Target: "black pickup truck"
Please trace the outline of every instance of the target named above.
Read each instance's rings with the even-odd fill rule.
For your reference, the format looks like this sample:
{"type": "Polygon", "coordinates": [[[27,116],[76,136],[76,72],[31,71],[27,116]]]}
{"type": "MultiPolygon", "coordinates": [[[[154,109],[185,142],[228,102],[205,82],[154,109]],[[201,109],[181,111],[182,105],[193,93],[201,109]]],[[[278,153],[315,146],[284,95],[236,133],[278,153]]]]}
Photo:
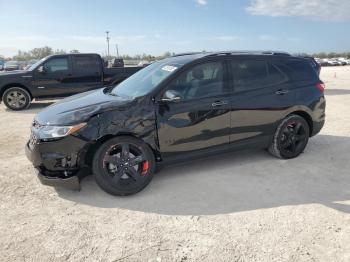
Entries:
{"type": "Polygon", "coordinates": [[[28,107],[33,99],[47,99],[63,97],[99,88],[106,86],[118,84],[139,70],[144,67],[130,67],[106,68],[102,59],[99,54],[68,54],[66,55],[57,55],[49,56],[37,62],[26,70],[0,73],[0,98],[9,109],[16,110],[22,110],[28,107]]]}

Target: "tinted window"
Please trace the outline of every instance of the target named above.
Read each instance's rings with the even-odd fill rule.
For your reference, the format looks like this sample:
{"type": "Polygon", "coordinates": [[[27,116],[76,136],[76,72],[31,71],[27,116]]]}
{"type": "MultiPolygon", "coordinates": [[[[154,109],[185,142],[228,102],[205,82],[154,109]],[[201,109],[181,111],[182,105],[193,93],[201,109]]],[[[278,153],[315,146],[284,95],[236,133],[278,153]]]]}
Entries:
{"type": "Polygon", "coordinates": [[[67,71],[69,68],[68,63],[68,59],[66,58],[55,58],[51,59],[47,62],[44,65],[44,69],[45,67],[46,72],[50,73],[62,71],[67,71]]]}
{"type": "Polygon", "coordinates": [[[174,90],[178,92],[184,100],[201,98],[215,96],[219,95],[224,93],[224,85],[223,70],[223,66],[221,62],[212,62],[198,65],[197,65],[188,70],[184,72],[178,77],[169,85],[168,90],[174,90]]]}
{"type": "Polygon", "coordinates": [[[271,64],[268,64],[268,78],[266,81],[267,84],[269,85],[273,85],[281,83],[287,80],[287,79],[286,75],[282,73],[282,71],[278,69],[275,65],[271,64]]]}
{"type": "Polygon", "coordinates": [[[291,59],[284,61],[276,62],[276,65],[283,71],[291,78],[295,80],[314,80],[318,78],[315,70],[312,66],[308,60],[302,60],[300,59],[296,60],[292,60],[291,59]]]}
{"type": "Polygon", "coordinates": [[[278,84],[286,80],[285,75],[275,66],[270,64],[265,61],[261,60],[235,60],[231,62],[233,72],[234,82],[234,87],[235,91],[244,91],[256,89],[278,84]]]}
{"type": "Polygon", "coordinates": [[[100,70],[100,64],[98,59],[94,56],[76,56],[73,58],[74,64],[74,70],[80,72],[87,72],[85,73],[93,72],[93,73],[101,71],[100,70]]]}

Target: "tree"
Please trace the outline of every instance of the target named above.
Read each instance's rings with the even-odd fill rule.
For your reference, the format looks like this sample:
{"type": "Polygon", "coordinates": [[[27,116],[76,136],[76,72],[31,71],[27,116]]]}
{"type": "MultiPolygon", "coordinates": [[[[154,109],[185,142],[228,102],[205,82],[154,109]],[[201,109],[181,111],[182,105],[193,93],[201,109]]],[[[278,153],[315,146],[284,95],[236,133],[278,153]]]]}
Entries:
{"type": "Polygon", "coordinates": [[[168,51],[166,52],[161,56],[164,58],[170,57],[172,55],[171,52],[168,51]]]}
{"type": "Polygon", "coordinates": [[[72,49],[72,51],[71,49],[69,53],[74,54],[79,54],[80,53],[79,50],[75,49],[72,49]]]}
{"type": "Polygon", "coordinates": [[[13,60],[20,61],[27,61],[31,59],[32,59],[31,53],[29,52],[27,52],[19,50],[17,54],[17,56],[16,54],[13,58],[13,60]]]}
{"type": "Polygon", "coordinates": [[[30,52],[32,56],[32,58],[37,59],[41,59],[47,56],[54,54],[53,48],[46,46],[45,47],[37,48],[32,49],[30,52]]]}
{"type": "Polygon", "coordinates": [[[65,50],[61,49],[56,49],[54,52],[55,55],[66,54],[67,52],[65,50]]]}

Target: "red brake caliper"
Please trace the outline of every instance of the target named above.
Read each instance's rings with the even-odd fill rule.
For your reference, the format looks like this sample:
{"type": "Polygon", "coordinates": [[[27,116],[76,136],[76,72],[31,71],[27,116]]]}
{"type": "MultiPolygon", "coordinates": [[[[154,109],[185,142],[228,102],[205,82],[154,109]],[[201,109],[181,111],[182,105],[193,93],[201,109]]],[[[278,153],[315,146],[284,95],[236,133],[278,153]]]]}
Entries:
{"type": "Polygon", "coordinates": [[[145,176],[147,173],[149,168],[149,164],[148,161],[145,161],[143,164],[142,169],[141,176],[145,176]]]}

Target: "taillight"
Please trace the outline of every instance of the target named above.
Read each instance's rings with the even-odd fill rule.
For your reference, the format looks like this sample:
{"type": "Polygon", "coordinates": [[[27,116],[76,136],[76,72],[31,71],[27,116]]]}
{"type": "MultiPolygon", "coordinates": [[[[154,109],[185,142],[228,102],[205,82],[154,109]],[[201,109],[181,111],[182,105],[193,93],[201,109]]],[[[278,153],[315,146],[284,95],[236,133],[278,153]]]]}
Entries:
{"type": "Polygon", "coordinates": [[[325,84],[323,83],[317,83],[316,86],[318,90],[322,93],[324,93],[325,88],[325,84]]]}

